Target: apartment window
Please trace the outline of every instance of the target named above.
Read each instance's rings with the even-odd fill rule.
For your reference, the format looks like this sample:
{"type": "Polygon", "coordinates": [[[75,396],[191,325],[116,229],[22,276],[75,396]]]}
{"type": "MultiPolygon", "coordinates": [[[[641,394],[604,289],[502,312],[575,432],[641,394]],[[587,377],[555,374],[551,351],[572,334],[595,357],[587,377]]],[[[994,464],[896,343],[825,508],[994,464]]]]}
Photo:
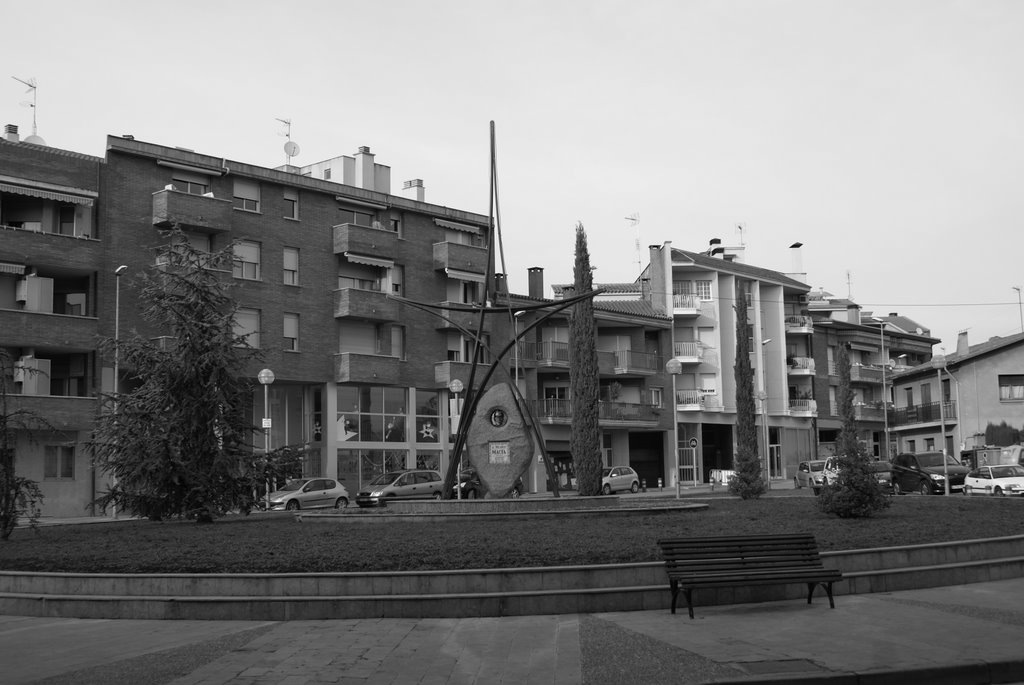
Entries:
{"type": "Polygon", "coordinates": [[[292,351],[297,352],[299,349],[299,314],[293,313],[284,313],[283,318],[283,328],[284,342],[283,349],[286,351],[292,351]]]}
{"type": "Polygon", "coordinates": [[[299,285],[299,249],[287,247],[283,251],[283,283],[286,285],[299,285]]]}
{"type": "Polygon", "coordinates": [[[908,440],[907,442],[908,452],[912,453],[916,453],[916,440],[908,440]]]}
{"type": "Polygon", "coordinates": [[[391,218],[389,221],[389,226],[390,230],[396,233],[400,233],[401,223],[400,219],[395,218],[391,218]]]}
{"type": "Polygon", "coordinates": [[[260,348],[259,332],[260,330],[260,311],[256,309],[240,308],[235,312],[234,331],[235,335],[239,337],[243,337],[248,345],[254,348],[260,348]]]}
{"type": "Polygon", "coordinates": [[[695,282],[696,289],[696,293],[702,301],[709,301],[712,299],[711,280],[699,280],[695,282]]]}
{"type": "Polygon", "coordinates": [[[324,180],[330,180],[331,178],[331,170],[330,168],[326,168],[323,172],[323,176],[324,180]]]}
{"type": "Polygon", "coordinates": [[[346,209],[340,209],[341,218],[339,223],[348,224],[354,224],[369,227],[373,225],[374,219],[374,215],[370,213],[362,211],[346,209]]]}
{"type": "Polygon", "coordinates": [[[234,179],[234,195],[235,207],[242,210],[254,212],[259,212],[260,200],[260,188],[257,182],[246,179],[234,179]]]}
{"type": "Polygon", "coordinates": [[[650,402],[651,406],[658,408],[663,406],[663,388],[659,387],[650,387],[650,402]]]}
{"type": "Polygon", "coordinates": [[[260,247],[259,243],[248,241],[238,241],[233,246],[234,255],[233,270],[233,277],[248,280],[260,280],[260,247]]]}
{"type": "Polygon", "coordinates": [[[72,205],[63,205],[58,207],[58,229],[57,233],[61,235],[70,236],[75,235],[75,207],[72,205]]]}
{"type": "Polygon", "coordinates": [[[74,480],[74,446],[58,445],[46,445],[44,449],[44,480],[74,480]]]}
{"type": "Polygon", "coordinates": [[[294,189],[284,189],[284,205],[285,207],[284,218],[297,220],[299,219],[298,208],[298,191],[294,189]]]}
{"type": "Polygon", "coordinates": [[[924,441],[924,445],[925,451],[935,451],[935,438],[926,438],[924,441]]]}
{"type": "Polygon", "coordinates": [[[998,379],[999,383],[999,397],[1000,401],[1019,401],[1024,400],[1024,375],[1000,375],[998,379]]]}
{"type": "Polygon", "coordinates": [[[205,175],[179,170],[173,173],[172,178],[172,184],[178,191],[190,194],[203,195],[210,191],[210,179],[205,175]]]}

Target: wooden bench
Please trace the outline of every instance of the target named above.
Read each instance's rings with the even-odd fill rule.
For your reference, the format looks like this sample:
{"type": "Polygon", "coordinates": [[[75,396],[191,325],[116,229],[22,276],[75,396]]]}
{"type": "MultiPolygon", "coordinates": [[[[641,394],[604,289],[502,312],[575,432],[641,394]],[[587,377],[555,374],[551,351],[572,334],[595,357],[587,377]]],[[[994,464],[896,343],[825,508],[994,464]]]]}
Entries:
{"type": "Polygon", "coordinates": [[[680,589],[685,594],[690,616],[693,620],[692,593],[694,589],[803,582],[807,584],[809,605],[816,585],[824,587],[829,599],[830,607],[834,608],[832,583],[842,578],[841,570],[824,568],[813,534],[783,534],[778,535],[679,538],[658,540],[658,544],[665,559],[672,597],[671,613],[675,613],[680,589]]]}

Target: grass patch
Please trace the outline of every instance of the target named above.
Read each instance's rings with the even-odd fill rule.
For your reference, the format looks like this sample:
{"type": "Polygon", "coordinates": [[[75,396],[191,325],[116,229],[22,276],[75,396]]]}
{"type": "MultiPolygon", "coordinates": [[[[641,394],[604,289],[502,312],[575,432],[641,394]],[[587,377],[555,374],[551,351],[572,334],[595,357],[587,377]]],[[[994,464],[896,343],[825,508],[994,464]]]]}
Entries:
{"type": "MultiPolygon", "coordinates": [[[[7,543],[0,543],[0,570],[150,573],[403,571],[597,564],[661,560],[655,541],[661,537],[802,532],[815,534],[822,551],[883,547],[1024,534],[1024,499],[907,496],[894,498],[890,509],[868,519],[841,519],[818,512],[813,496],[784,496],[745,501],[723,497],[711,499],[707,510],[627,517],[603,517],[599,514],[583,518],[525,519],[518,521],[461,520],[439,524],[392,521],[384,525],[300,523],[287,513],[229,517],[205,526],[183,521],[153,522],[143,520],[17,529],[7,543]]],[[[378,515],[352,511],[343,516],[378,515]]]]}

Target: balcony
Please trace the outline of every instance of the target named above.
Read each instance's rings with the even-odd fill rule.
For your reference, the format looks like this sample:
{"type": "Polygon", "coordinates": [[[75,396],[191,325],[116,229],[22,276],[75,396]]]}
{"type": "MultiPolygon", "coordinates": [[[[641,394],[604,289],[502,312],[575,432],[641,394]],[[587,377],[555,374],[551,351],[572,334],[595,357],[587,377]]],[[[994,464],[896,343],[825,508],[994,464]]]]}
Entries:
{"type": "Polygon", "coordinates": [[[388,260],[394,260],[398,243],[398,234],[393,231],[350,223],[346,223],[333,226],[333,254],[343,254],[347,252],[388,260]]]}
{"type": "MultiPolygon", "coordinates": [[[[435,383],[440,387],[447,387],[452,380],[458,380],[462,383],[464,388],[469,388],[469,381],[472,365],[466,362],[450,361],[435,362],[434,369],[435,383]]],[[[482,377],[481,368],[477,369],[476,380],[479,381],[482,377]]]]}
{"type": "Polygon", "coordinates": [[[811,399],[788,399],[788,405],[789,415],[796,417],[815,417],[817,414],[817,404],[815,400],[811,399]]]}
{"type": "MultiPolygon", "coordinates": [[[[459,326],[474,333],[480,324],[480,315],[478,311],[438,309],[433,311],[441,316],[436,317],[436,326],[437,330],[450,329],[455,329],[459,326]]],[[[490,332],[493,316],[484,316],[484,332],[490,332]]],[[[444,305],[456,305],[460,307],[467,307],[465,303],[443,302],[444,305]]]]}
{"type": "Polygon", "coordinates": [[[854,411],[854,418],[859,421],[870,421],[885,422],[885,412],[883,407],[879,404],[873,403],[869,404],[861,403],[855,403],[853,407],[854,411]]]}
{"type": "Polygon", "coordinates": [[[869,366],[858,364],[853,364],[850,369],[850,376],[851,382],[878,384],[882,384],[882,377],[883,371],[881,367],[869,366]]]}
{"type": "Polygon", "coordinates": [[[789,376],[814,376],[815,372],[815,362],[813,358],[809,357],[790,357],[787,359],[788,365],[788,370],[787,372],[789,376]]]}
{"type": "Polygon", "coordinates": [[[211,195],[196,195],[173,190],[165,189],[153,193],[152,208],[152,224],[160,228],[170,228],[177,225],[184,229],[212,233],[221,233],[231,230],[233,204],[231,200],[215,198],[211,195]]]}
{"type": "Polygon", "coordinates": [[[955,401],[947,401],[942,403],[936,402],[927,404],[896,408],[890,416],[890,426],[903,426],[927,423],[939,423],[943,420],[948,424],[956,424],[957,408],[955,401]]]}
{"type": "Polygon", "coordinates": [[[813,334],[813,319],[809,316],[790,316],[785,318],[784,325],[786,334],[813,334]]]}
{"type": "Polygon", "coordinates": [[[447,269],[479,275],[482,279],[487,270],[488,258],[488,251],[486,247],[447,242],[442,242],[433,244],[433,261],[435,270],[443,270],[447,269]]]}
{"type": "MultiPolygon", "coordinates": [[[[651,424],[658,422],[660,409],[647,404],[601,401],[599,405],[599,421],[603,424],[651,424]]],[[[569,423],[572,419],[572,404],[570,399],[544,399],[531,401],[530,408],[536,420],[546,423],[569,423]]]]}
{"type": "Polygon", "coordinates": [[[631,350],[614,350],[615,360],[614,373],[618,375],[643,375],[648,376],[662,371],[662,364],[660,356],[656,354],[631,350]]]}
{"type": "Polygon", "coordinates": [[[344,383],[361,383],[377,385],[394,385],[400,382],[402,361],[398,357],[350,352],[342,352],[334,355],[334,370],[335,382],[344,383]]]}
{"type": "Polygon", "coordinates": [[[701,313],[702,305],[700,297],[694,294],[687,294],[673,293],[672,297],[673,307],[673,314],[676,316],[699,316],[701,313]]]}
{"type": "Polygon", "coordinates": [[[355,288],[342,288],[334,292],[334,318],[350,318],[371,321],[395,321],[399,319],[399,303],[388,298],[386,294],[378,290],[367,290],[355,288]]]}
{"type": "Polygon", "coordinates": [[[539,345],[537,361],[539,366],[555,367],[562,368],[568,368],[569,362],[569,348],[567,342],[549,341],[545,341],[539,345]]]}
{"type": "Polygon", "coordinates": [[[697,364],[702,362],[704,349],[700,342],[675,342],[673,345],[673,358],[683,364],[697,364]]]}
{"type": "Polygon", "coordinates": [[[37,347],[51,349],[61,348],[66,349],[92,350],[97,348],[99,334],[98,319],[91,317],[20,310],[12,310],[0,309],[0,330],[4,331],[5,345],[23,347],[37,347]]]}
{"type": "Polygon", "coordinates": [[[678,411],[703,411],[706,409],[714,409],[721,408],[717,401],[717,395],[703,390],[676,390],[676,406],[678,411]]]}

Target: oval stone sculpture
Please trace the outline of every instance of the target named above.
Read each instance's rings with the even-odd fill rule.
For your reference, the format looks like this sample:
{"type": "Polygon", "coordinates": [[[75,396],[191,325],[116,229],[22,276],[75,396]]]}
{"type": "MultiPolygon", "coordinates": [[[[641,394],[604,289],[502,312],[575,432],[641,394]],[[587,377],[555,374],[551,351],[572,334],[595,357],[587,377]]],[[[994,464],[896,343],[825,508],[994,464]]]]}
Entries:
{"type": "Polygon", "coordinates": [[[502,498],[507,496],[519,478],[529,466],[534,454],[534,440],[520,409],[516,403],[511,388],[508,384],[498,384],[486,391],[479,401],[466,441],[469,462],[473,465],[482,484],[486,490],[488,498],[502,498]]]}

